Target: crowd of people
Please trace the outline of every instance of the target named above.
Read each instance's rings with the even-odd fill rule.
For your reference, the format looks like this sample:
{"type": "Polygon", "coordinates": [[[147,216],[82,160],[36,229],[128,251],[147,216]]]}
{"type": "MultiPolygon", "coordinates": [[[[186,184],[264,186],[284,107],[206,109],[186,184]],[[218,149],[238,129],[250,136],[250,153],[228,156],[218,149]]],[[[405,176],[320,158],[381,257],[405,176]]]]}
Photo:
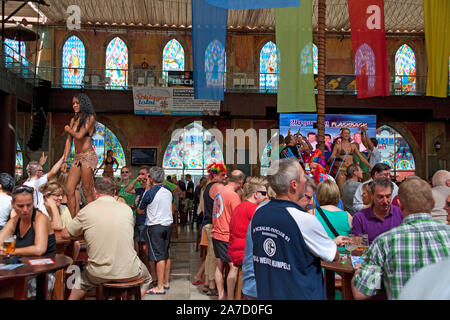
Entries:
{"type": "MultiPolygon", "coordinates": [[[[72,289],[69,299],[82,299],[89,290],[105,282],[125,282],[142,278],[141,295],[164,295],[170,288],[171,259],[170,246],[172,233],[178,222],[197,222],[201,245],[206,253],[198,271],[193,277],[192,285],[199,286],[205,294],[223,300],[244,299],[326,299],[322,262],[340,262],[343,246],[352,241],[352,236],[367,236],[369,247],[362,257],[361,267],[357,267],[351,284],[355,299],[368,299],[383,291],[390,300],[406,297],[450,298],[440,282],[448,281],[448,272],[444,271],[450,259],[450,230],[448,225],[450,208],[450,171],[440,170],[433,175],[431,185],[417,176],[409,176],[399,186],[391,180],[391,167],[379,161],[376,143],[361,129],[361,141],[370,153],[367,160],[358,146],[350,142],[348,129],[341,129],[341,141],[328,149],[331,154],[327,163],[325,156],[313,149],[309,140],[299,135],[288,135],[278,150],[281,159],[272,162],[266,177],[248,177],[240,170],[228,171],[223,163],[211,163],[207,168],[208,176],[200,179],[196,186],[189,174],[178,181],[175,176],[167,176],[161,167],[140,167],[135,178],[130,167],[120,167],[120,179],[115,179],[113,166],[116,161],[110,152],[104,162],[106,174],[94,180],[97,158],[93,159],[90,141],[96,119],[83,95],[73,99],[74,111],[79,112],[65,129],[68,135],[63,156],[44,174],[43,167],[47,158],[29,162],[26,168],[28,179],[19,185],[8,173],[0,173],[0,254],[4,254],[3,241],[12,236],[16,237],[16,249],[13,255],[42,256],[55,253],[57,240],[75,238],[72,258],[77,261],[82,250],[88,255],[78,285],[72,289]],[[71,136],[75,142],[75,159],[67,173],[67,158],[72,142],[71,136]],[[362,172],[361,162],[370,169],[370,177],[362,172]],[[422,291],[430,286],[430,281],[437,286],[425,295],[422,291]],[[332,173],[335,162],[340,163],[336,172],[332,173]]],[[[34,282],[29,281],[29,296],[33,296],[34,282]]],[[[50,274],[48,288],[53,288],[54,277],[50,274]]],[[[5,288],[0,288],[0,298],[5,295],[5,288]]]]}

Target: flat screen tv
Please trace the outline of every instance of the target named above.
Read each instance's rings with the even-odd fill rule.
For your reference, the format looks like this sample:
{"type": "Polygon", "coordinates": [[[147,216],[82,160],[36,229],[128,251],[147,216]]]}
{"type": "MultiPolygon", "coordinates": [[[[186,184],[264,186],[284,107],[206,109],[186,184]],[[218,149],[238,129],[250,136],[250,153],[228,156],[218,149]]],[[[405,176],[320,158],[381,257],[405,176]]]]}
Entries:
{"type": "Polygon", "coordinates": [[[156,166],[157,164],[157,149],[155,148],[131,148],[131,164],[134,165],[147,165],[156,166]]]}

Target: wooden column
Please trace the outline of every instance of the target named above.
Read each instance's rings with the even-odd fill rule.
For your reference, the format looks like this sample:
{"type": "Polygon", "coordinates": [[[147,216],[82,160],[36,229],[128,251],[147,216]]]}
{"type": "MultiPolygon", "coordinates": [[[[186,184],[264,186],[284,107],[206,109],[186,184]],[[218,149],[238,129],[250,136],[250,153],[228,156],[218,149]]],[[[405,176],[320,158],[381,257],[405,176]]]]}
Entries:
{"type": "Polygon", "coordinates": [[[17,99],[15,94],[0,94],[0,111],[2,116],[0,118],[0,139],[2,154],[0,158],[0,172],[4,172],[9,173],[13,178],[15,174],[15,163],[16,141],[16,128],[17,106],[17,99]]]}
{"type": "Polygon", "coordinates": [[[317,88],[318,92],[317,99],[317,118],[318,138],[318,142],[320,145],[320,149],[323,155],[324,153],[324,146],[325,124],[325,85],[326,63],[326,36],[325,32],[326,24],[326,0],[319,0],[318,3],[318,81],[317,88]]]}

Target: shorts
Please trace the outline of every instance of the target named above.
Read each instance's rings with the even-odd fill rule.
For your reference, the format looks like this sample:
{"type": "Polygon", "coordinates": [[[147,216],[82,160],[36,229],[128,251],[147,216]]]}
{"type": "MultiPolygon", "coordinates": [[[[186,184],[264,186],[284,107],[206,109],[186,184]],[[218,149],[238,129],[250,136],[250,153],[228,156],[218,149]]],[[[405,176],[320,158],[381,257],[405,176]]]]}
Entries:
{"type": "Polygon", "coordinates": [[[156,225],[146,226],[145,234],[148,245],[148,259],[152,262],[156,262],[169,259],[169,248],[172,229],[172,224],[168,226],[156,225]]]}
{"type": "MultiPolygon", "coordinates": [[[[145,280],[141,285],[141,289],[145,290],[145,291],[149,290],[152,280],[152,278],[147,268],[143,263],[144,262],[140,261],[139,273],[135,277],[123,279],[105,279],[94,276],[89,274],[89,273],[86,269],[81,273],[80,282],[80,290],[87,291],[100,285],[104,283],[113,282],[127,282],[136,280],[142,278],[145,280]]],[[[74,287],[76,289],[76,283],[74,287]]]]}
{"type": "Polygon", "coordinates": [[[80,166],[84,165],[85,167],[92,168],[94,171],[97,167],[98,162],[97,157],[97,155],[93,149],[83,153],[79,153],[75,154],[74,158],[73,165],[80,166]]]}
{"type": "Polygon", "coordinates": [[[135,225],[134,228],[134,237],[137,242],[146,242],[147,240],[145,234],[146,226],[144,225],[135,225]]]}
{"type": "Polygon", "coordinates": [[[216,258],[217,258],[225,262],[230,263],[231,261],[228,255],[228,242],[221,241],[214,238],[212,238],[214,251],[216,258]]]}

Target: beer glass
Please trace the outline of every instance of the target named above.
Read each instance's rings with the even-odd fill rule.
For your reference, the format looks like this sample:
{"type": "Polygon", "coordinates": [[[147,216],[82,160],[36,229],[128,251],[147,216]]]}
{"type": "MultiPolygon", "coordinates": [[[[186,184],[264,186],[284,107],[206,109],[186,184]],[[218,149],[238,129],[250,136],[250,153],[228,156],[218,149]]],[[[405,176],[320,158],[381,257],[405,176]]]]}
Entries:
{"type": "Polygon", "coordinates": [[[358,247],[360,251],[366,251],[368,249],[369,245],[368,234],[361,234],[361,235],[358,247]]]}
{"type": "Polygon", "coordinates": [[[16,236],[14,235],[5,239],[3,243],[3,246],[5,250],[7,257],[9,257],[15,250],[16,236]]]}

